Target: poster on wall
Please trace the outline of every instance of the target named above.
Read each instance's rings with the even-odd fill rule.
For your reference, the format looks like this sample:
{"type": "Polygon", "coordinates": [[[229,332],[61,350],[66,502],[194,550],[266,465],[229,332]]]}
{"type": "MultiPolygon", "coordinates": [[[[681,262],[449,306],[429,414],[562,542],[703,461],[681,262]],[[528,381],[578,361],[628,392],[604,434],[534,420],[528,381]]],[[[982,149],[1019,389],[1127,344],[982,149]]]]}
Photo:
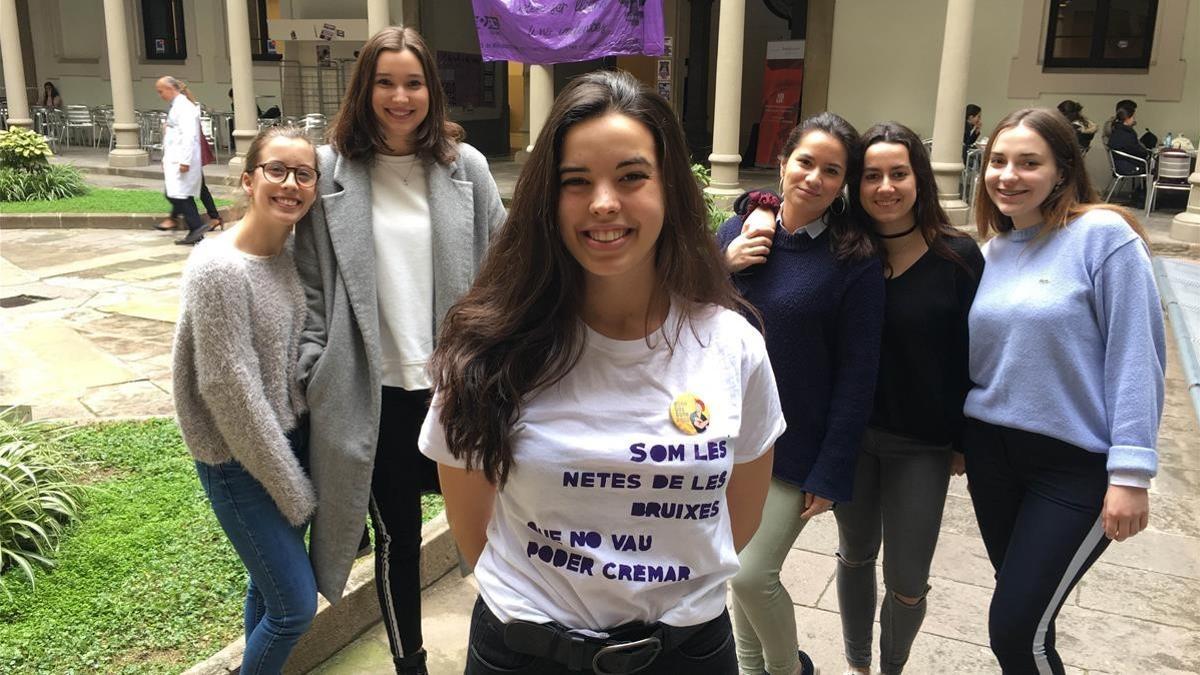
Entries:
{"type": "Polygon", "coordinates": [[[755,166],[765,168],[777,167],[777,159],[786,141],[787,134],[796,123],[799,111],[803,78],[804,40],[768,42],[763,88],[763,109],[760,117],[758,140],[755,155],[755,166]]]}
{"type": "Polygon", "coordinates": [[[472,0],[476,28],[484,61],[510,60],[537,65],[577,62],[619,55],[662,55],[664,51],[664,28],[662,0],[472,0]]]}

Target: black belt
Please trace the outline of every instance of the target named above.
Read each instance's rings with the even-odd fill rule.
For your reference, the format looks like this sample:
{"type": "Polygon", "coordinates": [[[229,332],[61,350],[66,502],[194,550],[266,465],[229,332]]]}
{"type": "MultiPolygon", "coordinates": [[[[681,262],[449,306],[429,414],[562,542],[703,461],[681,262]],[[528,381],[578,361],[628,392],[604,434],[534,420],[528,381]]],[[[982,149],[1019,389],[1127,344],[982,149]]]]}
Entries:
{"type": "Polygon", "coordinates": [[[541,624],[519,620],[504,624],[489,611],[482,616],[503,635],[505,646],[515,652],[550,659],[565,666],[570,671],[584,672],[589,668],[596,675],[626,675],[643,671],[651,665],[660,654],[671,652],[697,632],[706,627],[708,623],[684,627],[676,627],[663,624],[623,626],[612,631],[618,635],[623,633],[637,638],[628,640],[613,636],[606,638],[592,637],[573,632],[556,623],[541,624]]]}

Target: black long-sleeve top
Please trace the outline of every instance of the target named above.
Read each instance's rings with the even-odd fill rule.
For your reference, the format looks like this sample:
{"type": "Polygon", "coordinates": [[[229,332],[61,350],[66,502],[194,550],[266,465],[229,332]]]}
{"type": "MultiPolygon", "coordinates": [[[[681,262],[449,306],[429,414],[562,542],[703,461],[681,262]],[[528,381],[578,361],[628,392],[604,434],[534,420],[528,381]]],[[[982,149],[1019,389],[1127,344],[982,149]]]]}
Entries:
{"type": "Polygon", "coordinates": [[[968,316],[985,264],[978,246],[968,237],[948,237],[945,241],[964,264],[943,257],[931,249],[899,276],[886,281],[886,296],[879,371],[870,426],[937,445],[957,443],[963,424],[963,403],[972,385],[968,372],[968,316]]]}

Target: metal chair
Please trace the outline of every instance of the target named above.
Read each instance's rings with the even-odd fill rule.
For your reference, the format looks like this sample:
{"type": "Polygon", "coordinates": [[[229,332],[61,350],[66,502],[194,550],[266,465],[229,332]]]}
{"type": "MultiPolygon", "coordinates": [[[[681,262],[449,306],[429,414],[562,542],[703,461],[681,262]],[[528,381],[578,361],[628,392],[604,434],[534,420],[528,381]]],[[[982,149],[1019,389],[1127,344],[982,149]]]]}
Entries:
{"type": "Polygon", "coordinates": [[[99,147],[102,137],[107,137],[110,152],[115,146],[115,139],[113,131],[113,126],[115,119],[115,114],[112,108],[107,106],[99,106],[93,109],[94,137],[94,147],[99,147]]]}
{"type": "Polygon", "coordinates": [[[44,117],[42,124],[43,134],[48,140],[53,150],[57,152],[59,145],[65,143],[69,146],[69,130],[67,118],[65,112],[59,109],[44,109],[40,112],[44,117]]]}
{"type": "Polygon", "coordinates": [[[971,206],[978,187],[978,181],[981,171],[982,156],[983,148],[979,147],[974,147],[968,150],[966,161],[961,176],[961,199],[971,206]]]}
{"type": "Polygon", "coordinates": [[[1182,150],[1164,149],[1159,155],[1154,180],[1147,189],[1145,217],[1149,218],[1154,206],[1156,196],[1158,189],[1182,191],[1186,192],[1190,190],[1190,185],[1188,181],[1191,165],[1191,157],[1188,152],[1182,150]]]}
{"type": "Polygon", "coordinates": [[[1108,152],[1106,153],[1113,180],[1105,197],[1106,202],[1110,200],[1122,180],[1129,179],[1137,179],[1146,180],[1148,177],[1148,159],[1142,158],[1117,150],[1111,148],[1107,148],[1108,152]],[[1133,174],[1124,174],[1118,173],[1115,167],[1115,158],[1118,156],[1131,161],[1136,165],[1140,166],[1139,173],[1133,174]]]}
{"type": "Polygon", "coordinates": [[[65,108],[66,122],[66,139],[68,147],[70,147],[72,136],[74,131],[78,130],[81,134],[85,134],[94,145],[95,140],[94,131],[94,122],[91,111],[86,105],[67,105],[65,108]]]}
{"type": "Polygon", "coordinates": [[[140,130],[141,146],[148,151],[149,160],[153,160],[156,151],[161,154],[163,150],[163,129],[166,119],[166,113],[153,111],[141,113],[140,130]]]}
{"type": "Polygon", "coordinates": [[[325,115],[320,113],[311,113],[304,116],[301,123],[310,141],[315,145],[319,145],[324,142],[324,138],[327,126],[327,119],[325,115]]]}

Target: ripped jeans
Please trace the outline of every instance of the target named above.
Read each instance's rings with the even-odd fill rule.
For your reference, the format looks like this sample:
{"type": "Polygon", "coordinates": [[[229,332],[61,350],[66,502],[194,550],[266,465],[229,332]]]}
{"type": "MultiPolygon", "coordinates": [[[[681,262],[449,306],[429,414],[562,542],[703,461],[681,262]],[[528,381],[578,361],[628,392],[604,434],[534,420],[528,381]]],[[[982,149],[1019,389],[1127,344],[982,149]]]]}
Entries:
{"type": "Polygon", "coordinates": [[[872,627],[876,603],[876,560],[882,543],[885,593],[879,615],[881,627],[880,668],[885,675],[901,673],[925,615],[929,572],[940,529],[949,479],[950,449],[870,428],[864,435],[863,450],[858,459],[852,502],[840,503],[834,513],[838,523],[839,540],[837,585],[847,663],[860,668],[872,664],[872,627]],[[914,604],[901,600],[897,595],[918,599],[914,604]]]}

